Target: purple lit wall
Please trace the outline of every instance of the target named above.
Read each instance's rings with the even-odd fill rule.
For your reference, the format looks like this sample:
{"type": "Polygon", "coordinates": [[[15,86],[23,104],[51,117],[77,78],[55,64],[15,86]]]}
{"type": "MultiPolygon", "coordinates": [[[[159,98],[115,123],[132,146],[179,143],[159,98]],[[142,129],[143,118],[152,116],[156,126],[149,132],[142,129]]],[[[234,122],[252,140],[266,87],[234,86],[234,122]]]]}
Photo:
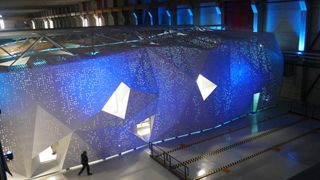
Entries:
{"type": "MultiPolygon", "coordinates": [[[[253,94],[260,92],[259,108],[276,104],[282,79],[283,61],[281,53],[273,35],[269,34],[260,34],[228,32],[189,32],[172,38],[168,37],[158,41],[159,46],[145,45],[116,53],[64,64],[51,65],[0,74],[0,106],[2,110],[0,117],[0,137],[4,147],[13,151],[16,159],[8,164],[14,172],[29,177],[59,169],[71,167],[79,164],[79,156],[83,150],[87,150],[91,161],[103,158],[146,144],[146,140],[136,133],[136,125],[154,115],[149,141],[156,141],[211,127],[251,111],[253,94]],[[118,117],[103,110],[107,102],[113,101],[112,97],[121,83],[125,84],[130,90],[128,101],[116,99],[118,106],[125,104],[125,118],[118,117]],[[39,164],[38,154],[54,144],[58,145],[57,160],[48,164],[39,164]],[[205,100],[198,86],[197,80],[200,74],[212,84],[216,85],[215,89],[209,93],[205,100]]],[[[113,111],[122,111],[121,108],[113,111]]]]}

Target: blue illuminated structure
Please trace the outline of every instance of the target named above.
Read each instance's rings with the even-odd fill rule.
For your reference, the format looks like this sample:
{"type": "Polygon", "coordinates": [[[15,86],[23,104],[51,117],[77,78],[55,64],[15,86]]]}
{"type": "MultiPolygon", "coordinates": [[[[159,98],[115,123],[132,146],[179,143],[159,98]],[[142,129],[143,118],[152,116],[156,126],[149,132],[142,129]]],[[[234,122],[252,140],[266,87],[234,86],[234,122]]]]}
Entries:
{"type": "Polygon", "coordinates": [[[253,13],[253,32],[258,32],[258,11],[256,5],[257,4],[251,4],[251,8],[253,13]]]}
{"type": "Polygon", "coordinates": [[[304,51],[305,49],[306,30],[306,23],[307,13],[307,9],[306,4],[304,0],[300,0],[299,2],[301,14],[300,32],[299,35],[299,46],[298,50],[300,51],[304,51]]]}
{"type": "MultiPolygon", "coordinates": [[[[67,155],[59,160],[63,168],[68,168],[79,164],[79,149],[86,149],[90,160],[104,159],[125,154],[145,146],[149,142],[162,142],[219,128],[236,120],[252,111],[253,105],[255,110],[271,106],[275,104],[279,95],[283,71],[283,58],[274,36],[267,33],[228,32],[222,31],[182,31],[178,33],[163,34],[157,38],[158,45],[149,45],[144,42],[140,43],[135,43],[136,47],[132,48],[126,44],[122,45],[108,46],[108,50],[117,46],[116,50],[104,52],[100,49],[100,53],[95,56],[78,56],[78,60],[44,64],[38,56],[39,68],[25,68],[18,71],[0,73],[0,106],[5,113],[1,116],[0,127],[0,141],[4,137],[8,137],[8,145],[17,157],[12,163],[13,167],[20,167],[27,170],[26,174],[36,175],[47,171],[43,170],[44,166],[35,171],[31,171],[37,161],[37,154],[57,142],[68,145],[58,149],[67,155]],[[106,104],[113,101],[112,97],[122,83],[131,91],[125,95],[128,99],[125,109],[125,117],[119,117],[109,112],[103,110],[106,104]],[[142,138],[136,130],[138,124],[153,116],[154,120],[148,138],[142,138]],[[206,77],[206,81],[217,86],[203,99],[200,85],[196,82],[200,76],[206,77]],[[17,138],[27,138],[21,143],[15,143],[17,138]],[[11,132],[10,136],[2,136],[2,132],[11,132]],[[26,165],[25,161],[33,162],[26,165]],[[258,91],[260,96],[254,96],[258,91]]],[[[15,173],[20,169],[13,169],[15,173]]],[[[57,168],[61,170],[60,163],[57,168]]]]}

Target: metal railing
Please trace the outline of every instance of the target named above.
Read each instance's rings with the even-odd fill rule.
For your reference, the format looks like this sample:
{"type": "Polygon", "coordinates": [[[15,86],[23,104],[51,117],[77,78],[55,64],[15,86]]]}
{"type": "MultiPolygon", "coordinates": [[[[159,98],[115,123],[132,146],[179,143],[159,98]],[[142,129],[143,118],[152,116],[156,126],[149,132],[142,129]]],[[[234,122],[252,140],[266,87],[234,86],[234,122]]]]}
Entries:
{"type": "Polygon", "coordinates": [[[149,145],[149,146],[151,153],[150,157],[157,161],[159,163],[174,174],[179,178],[182,179],[186,180],[190,179],[189,176],[189,167],[186,165],[182,165],[181,167],[177,168],[173,168],[174,166],[178,164],[182,164],[182,162],[178,160],[159,147],[150,142],[149,145]]]}

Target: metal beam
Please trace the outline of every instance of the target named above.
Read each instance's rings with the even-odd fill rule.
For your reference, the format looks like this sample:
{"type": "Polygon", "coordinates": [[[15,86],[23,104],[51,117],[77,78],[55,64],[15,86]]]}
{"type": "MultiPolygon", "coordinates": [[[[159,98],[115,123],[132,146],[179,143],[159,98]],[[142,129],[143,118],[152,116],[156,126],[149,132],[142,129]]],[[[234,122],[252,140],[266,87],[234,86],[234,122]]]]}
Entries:
{"type": "Polygon", "coordinates": [[[71,16],[71,14],[81,15],[94,14],[98,14],[110,12],[116,12],[131,11],[147,9],[156,9],[159,7],[165,7],[168,9],[176,9],[178,4],[179,5],[189,5],[193,7],[194,7],[201,3],[219,3],[223,0],[174,0],[176,1],[159,2],[143,3],[132,5],[120,7],[114,7],[106,8],[98,10],[94,10],[85,12],[79,12],[65,13],[59,14],[52,16],[44,16],[33,18],[35,19],[52,18],[56,17],[60,17],[71,16]]]}
{"type": "Polygon", "coordinates": [[[7,54],[13,58],[14,58],[14,56],[2,47],[0,46],[1,51],[2,50],[7,54]]]}
{"type": "Polygon", "coordinates": [[[31,45],[19,56],[18,57],[10,66],[12,66],[14,64],[27,54],[29,51],[30,50],[34,48],[38,42],[39,42],[44,38],[42,36],[40,37],[31,45]]]}
{"type": "Polygon", "coordinates": [[[43,37],[53,44],[54,45],[61,48],[65,51],[69,53],[73,56],[75,55],[66,48],[62,45],[61,45],[50,38],[48,36],[44,35],[43,37]]]}

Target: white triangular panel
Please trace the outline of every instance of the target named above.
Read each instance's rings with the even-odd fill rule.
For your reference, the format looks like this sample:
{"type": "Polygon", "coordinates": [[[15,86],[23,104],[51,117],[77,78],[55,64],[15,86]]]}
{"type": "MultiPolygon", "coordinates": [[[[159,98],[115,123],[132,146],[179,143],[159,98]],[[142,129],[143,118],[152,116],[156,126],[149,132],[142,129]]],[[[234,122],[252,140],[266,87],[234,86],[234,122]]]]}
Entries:
{"type": "Polygon", "coordinates": [[[140,138],[146,142],[149,142],[152,132],[155,116],[153,115],[136,125],[135,134],[140,138]]]}
{"type": "Polygon", "coordinates": [[[198,77],[197,82],[197,84],[198,86],[203,99],[204,100],[206,100],[209,95],[216,89],[217,85],[212,82],[200,74],[198,77]]]}
{"type": "Polygon", "coordinates": [[[121,83],[109,99],[103,108],[102,111],[109,113],[120,118],[125,119],[127,108],[130,92],[130,88],[125,84],[121,82],[121,83]]]}
{"type": "Polygon", "coordinates": [[[37,109],[35,126],[34,135],[33,151],[32,158],[36,157],[41,152],[68,134],[72,132],[72,129],[69,128],[51,114],[46,111],[42,107],[38,106],[37,109]]]}

